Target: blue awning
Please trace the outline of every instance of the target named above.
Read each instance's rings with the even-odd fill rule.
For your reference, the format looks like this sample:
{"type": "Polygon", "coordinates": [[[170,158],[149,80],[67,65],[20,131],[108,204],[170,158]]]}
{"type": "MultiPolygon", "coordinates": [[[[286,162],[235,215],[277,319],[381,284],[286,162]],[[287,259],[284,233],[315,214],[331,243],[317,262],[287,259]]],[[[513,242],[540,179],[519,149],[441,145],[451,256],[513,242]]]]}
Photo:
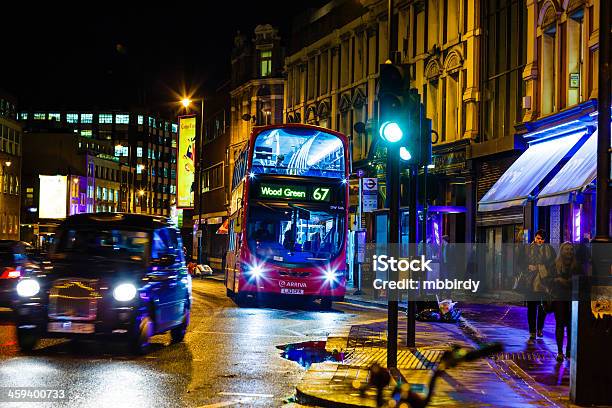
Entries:
{"type": "Polygon", "coordinates": [[[588,139],[547,185],[542,190],[538,196],[537,206],[542,206],[559,205],[571,202],[574,196],[595,180],[597,171],[597,143],[598,131],[595,131],[588,139]]]}
{"type": "Polygon", "coordinates": [[[478,203],[478,211],[482,212],[499,210],[515,206],[525,205],[532,192],[542,181],[572,149],[586,133],[582,131],[560,137],[538,140],[531,143],[529,147],[508,169],[478,203]]]}

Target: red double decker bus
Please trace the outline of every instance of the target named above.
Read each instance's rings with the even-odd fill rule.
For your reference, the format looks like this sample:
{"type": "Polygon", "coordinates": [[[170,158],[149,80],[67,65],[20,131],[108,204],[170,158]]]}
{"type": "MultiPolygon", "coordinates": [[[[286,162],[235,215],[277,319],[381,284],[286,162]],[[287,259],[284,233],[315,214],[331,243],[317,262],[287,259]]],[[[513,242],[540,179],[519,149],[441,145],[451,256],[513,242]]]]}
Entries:
{"type": "Polygon", "coordinates": [[[309,125],[287,124],[255,128],[248,142],[235,161],[228,228],[229,240],[225,271],[227,294],[240,304],[250,299],[268,296],[287,296],[312,300],[320,299],[323,307],[330,308],[333,302],[344,299],[346,287],[346,242],[348,219],[348,139],[340,133],[309,125]]]}

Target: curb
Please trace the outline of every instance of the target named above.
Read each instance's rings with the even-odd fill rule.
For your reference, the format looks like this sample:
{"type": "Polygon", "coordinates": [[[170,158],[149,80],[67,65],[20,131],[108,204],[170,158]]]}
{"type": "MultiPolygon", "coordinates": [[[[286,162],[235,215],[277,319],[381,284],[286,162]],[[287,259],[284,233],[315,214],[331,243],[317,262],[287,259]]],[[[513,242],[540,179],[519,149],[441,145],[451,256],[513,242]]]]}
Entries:
{"type": "MultiPolygon", "coordinates": [[[[488,343],[488,341],[485,335],[481,333],[471,321],[462,316],[458,320],[459,327],[464,334],[467,338],[469,340],[478,344],[488,343]]],[[[345,302],[360,305],[369,306],[373,306],[378,307],[382,309],[387,309],[386,304],[366,300],[349,298],[345,297],[345,302]]],[[[398,305],[398,310],[403,312],[407,312],[407,307],[403,304],[398,305]]]]}
{"type": "Polygon", "coordinates": [[[329,400],[324,398],[311,395],[303,392],[298,385],[296,388],[296,397],[297,401],[301,404],[318,406],[322,407],[339,408],[362,408],[364,405],[359,405],[343,403],[329,400]]]}

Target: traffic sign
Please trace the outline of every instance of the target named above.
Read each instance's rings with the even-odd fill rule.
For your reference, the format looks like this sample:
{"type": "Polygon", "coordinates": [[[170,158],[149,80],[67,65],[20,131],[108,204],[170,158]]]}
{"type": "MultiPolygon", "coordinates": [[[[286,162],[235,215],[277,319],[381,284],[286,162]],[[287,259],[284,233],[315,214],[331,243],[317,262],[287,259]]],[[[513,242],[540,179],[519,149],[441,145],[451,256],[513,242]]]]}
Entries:
{"type": "Polygon", "coordinates": [[[362,188],[362,212],[371,212],[377,209],[378,199],[378,180],[375,178],[361,178],[362,188]]]}

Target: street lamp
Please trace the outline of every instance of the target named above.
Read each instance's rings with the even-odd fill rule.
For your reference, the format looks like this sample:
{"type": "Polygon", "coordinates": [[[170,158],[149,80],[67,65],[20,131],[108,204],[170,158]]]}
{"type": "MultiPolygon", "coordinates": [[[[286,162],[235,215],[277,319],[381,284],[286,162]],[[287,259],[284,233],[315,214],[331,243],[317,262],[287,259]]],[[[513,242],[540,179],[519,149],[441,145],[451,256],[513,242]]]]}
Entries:
{"type": "MultiPolygon", "coordinates": [[[[199,99],[200,105],[200,111],[199,144],[198,142],[199,148],[197,154],[197,163],[193,163],[196,167],[198,176],[198,208],[197,206],[198,214],[198,228],[199,236],[197,236],[198,240],[198,246],[197,263],[201,265],[202,261],[202,220],[202,153],[204,118],[204,103],[203,99],[199,99]]],[[[187,112],[194,101],[188,97],[183,97],[180,102],[187,112]]]]}

